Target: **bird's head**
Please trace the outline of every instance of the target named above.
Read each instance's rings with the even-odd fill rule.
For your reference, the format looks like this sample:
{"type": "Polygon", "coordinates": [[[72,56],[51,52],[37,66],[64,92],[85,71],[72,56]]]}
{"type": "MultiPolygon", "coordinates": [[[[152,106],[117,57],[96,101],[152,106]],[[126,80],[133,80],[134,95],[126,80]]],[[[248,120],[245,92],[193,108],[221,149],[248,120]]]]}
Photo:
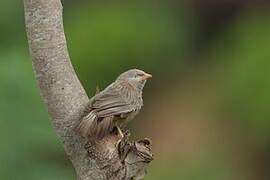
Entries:
{"type": "Polygon", "coordinates": [[[141,90],[142,90],[146,82],[146,80],[152,77],[152,75],[145,72],[141,70],[137,69],[131,69],[119,75],[119,78],[118,76],[117,81],[123,81],[129,83],[132,87],[137,88],[141,90]]]}

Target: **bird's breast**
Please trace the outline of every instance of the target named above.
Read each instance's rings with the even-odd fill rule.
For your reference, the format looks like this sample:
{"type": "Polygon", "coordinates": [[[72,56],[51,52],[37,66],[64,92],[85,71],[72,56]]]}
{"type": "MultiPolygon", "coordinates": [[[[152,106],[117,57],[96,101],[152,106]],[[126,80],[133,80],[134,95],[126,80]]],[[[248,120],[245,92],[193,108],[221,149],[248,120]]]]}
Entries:
{"type": "Polygon", "coordinates": [[[119,116],[121,117],[116,117],[114,120],[115,124],[119,126],[119,127],[123,127],[127,125],[129,121],[130,122],[133,118],[134,120],[134,117],[138,114],[139,110],[134,110],[136,111],[133,111],[129,113],[124,114],[123,117],[119,116]]]}

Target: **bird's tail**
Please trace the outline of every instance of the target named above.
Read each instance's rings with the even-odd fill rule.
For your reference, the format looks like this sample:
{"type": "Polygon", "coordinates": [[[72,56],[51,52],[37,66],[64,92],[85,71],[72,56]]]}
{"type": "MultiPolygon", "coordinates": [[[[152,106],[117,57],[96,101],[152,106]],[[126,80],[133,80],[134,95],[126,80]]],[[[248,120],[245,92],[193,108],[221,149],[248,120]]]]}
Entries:
{"type": "Polygon", "coordinates": [[[87,137],[91,136],[96,128],[96,118],[97,118],[95,114],[93,113],[95,112],[90,112],[90,113],[83,117],[80,122],[76,129],[77,129],[77,130],[83,137],[87,137]]]}
{"type": "Polygon", "coordinates": [[[81,121],[77,127],[78,132],[84,137],[86,138],[90,138],[101,139],[112,131],[113,127],[113,117],[107,117],[102,119],[98,119],[94,112],[92,110],[91,112],[81,119],[81,121]]]}

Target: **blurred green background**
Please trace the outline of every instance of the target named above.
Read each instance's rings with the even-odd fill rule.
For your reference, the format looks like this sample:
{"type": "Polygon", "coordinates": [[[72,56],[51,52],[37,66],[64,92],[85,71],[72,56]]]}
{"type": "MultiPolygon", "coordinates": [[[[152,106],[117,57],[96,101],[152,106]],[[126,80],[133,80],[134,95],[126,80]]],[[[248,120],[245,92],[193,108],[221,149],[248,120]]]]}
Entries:
{"type": "MultiPolygon", "coordinates": [[[[178,179],[203,180],[270,180],[270,20],[270,3],[266,1],[201,0],[183,1],[166,0],[107,1],[87,0],[64,0],[64,23],[70,55],[75,69],[89,96],[94,94],[96,85],[104,88],[120,73],[127,69],[136,67],[152,73],[154,78],[147,83],[144,93],[145,106],[140,114],[129,126],[135,138],[149,137],[153,142],[153,149],[156,159],[150,164],[146,180],[178,179]]],[[[32,71],[24,27],[23,4],[21,0],[0,0],[0,147],[0,180],[68,180],[75,179],[75,173],[65,154],[63,149],[53,130],[48,116],[40,97],[37,85],[32,71]]]]}

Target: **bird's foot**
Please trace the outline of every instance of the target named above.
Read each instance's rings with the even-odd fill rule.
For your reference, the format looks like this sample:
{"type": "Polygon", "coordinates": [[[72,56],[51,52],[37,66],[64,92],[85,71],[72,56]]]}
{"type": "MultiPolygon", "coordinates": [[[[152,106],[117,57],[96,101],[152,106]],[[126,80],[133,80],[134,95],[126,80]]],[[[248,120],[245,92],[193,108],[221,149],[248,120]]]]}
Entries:
{"type": "Polygon", "coordinates": [[[119,147],[120,143],[123,142],[128,142],[128,140],[130,136],[130,132],[131,131],[127,130],[124,135],[121,131],[122,135],[119,135],[122,137],[117,141],[116,146],[117,147],[119,147]]]}

